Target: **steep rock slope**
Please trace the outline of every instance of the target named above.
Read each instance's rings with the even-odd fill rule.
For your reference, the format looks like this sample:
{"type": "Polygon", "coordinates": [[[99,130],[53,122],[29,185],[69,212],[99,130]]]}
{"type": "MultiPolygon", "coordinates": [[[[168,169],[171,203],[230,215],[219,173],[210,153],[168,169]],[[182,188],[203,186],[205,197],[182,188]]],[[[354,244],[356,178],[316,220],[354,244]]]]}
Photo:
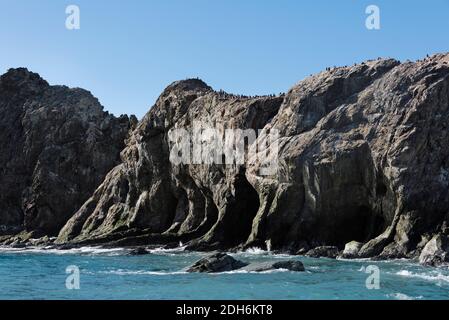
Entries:
{"type": "Polygon", "coordinates": [[[428,239],[428,234],[443,232],[448,219],[448,161],[449,79],[449,55],[438,55],[415,63],[408,62],[401,65],[391,60],[370,62],[350,68],[339,68],[307,79],[291,90],[286,101],[275,118],[269,126],[284,131],[280,140],[281,177],[274,180],[257,177],[257,163],[248,169],[248,179],[261,196],[261,206],[253,225],[253,231],[247,243],[260,243],[268,239],[275,248],[291,245],[296,249],[302,246],[336,245],[342,248],[346,242],[354,240],[364,243],[358,256],[404,257],[416,255],[428,239]],[[373,68],[383,69],[382,75],[376,77],[377,73],[348,82],[349,75],[373,68]]]}
{"type": "Polygon", "coordinates": [[[150,243],[179,241],[188,242],[189,248],[202,250],[240,246],[255,246],[294,251],[325,245],[336,245],[342,250],[346,242],[355,241],[364,243],[358,255],[392,257],[416,255],[436,233],[447,237],[449,169],[448,126],[449,114],[449,55],[436,55],[421,61],[402,63],[389,59],[370,61],[350,67],[334,68],[306,79],[295,86],[284,96],[247,98],[215,92],[198,79],[177,82],[168,87],[132,134],[122,155],[122,163],[113,169],[93,195],[68,222],[59,235],[58,242],[85,242],[150,243]],[[175,127],[191,129],[196,120],[214,127],[274,130],[279,130],[279,172],[270,176],[260,176],[262,154],[254,147],[262,141],[250,145],[247,164],[243,166],[191,164],[176,165],[170,162],[169,131],[175,127]]]}
{"type": "Polygon", "coordinates": [[[124,148],[124,141],[135,119],[130,120],[126,115],[117,118],[105,112],[97,100],[87,91],[80,89],[72,89],[62,86],[51,86],[38,75],[23,68],[10,70],[0,78],[0,225],[2,234],[12,234],[22,231],[33,232],[36,237],[44,235],[54,236],[81,205],[85,202],[111,169],[118,163],[119,153],[124,148]]]}
{"type": "Polygon", "coordinates": [[[175,166],[170,161],[170,148],[168,142],[169,131],[176,126],[180,128],[190,128],[195,120],[211,127],[225,125],[230,128],[262,128],[277,112],[283,99],[279,97],[244,98],[215,92],[202,81],[193,79],[174,83],[167,88],[151,110],[139,124],[129,139],[128,146],[121,154],[123,163],[112,170],[95,193],[72,218],[61,232],[58,241],[120,238],[127,234],[143,230],[148,233],[157,234],[165,233],[168,238],[190,240],[203,236],[208,232],[210,238],[220,246],[233,246],[245,241],[250,232],[252,221],[257,210],[258,196],[247,181],[244,172],[236,166],[214,165],[185,165],[175,166]]]}

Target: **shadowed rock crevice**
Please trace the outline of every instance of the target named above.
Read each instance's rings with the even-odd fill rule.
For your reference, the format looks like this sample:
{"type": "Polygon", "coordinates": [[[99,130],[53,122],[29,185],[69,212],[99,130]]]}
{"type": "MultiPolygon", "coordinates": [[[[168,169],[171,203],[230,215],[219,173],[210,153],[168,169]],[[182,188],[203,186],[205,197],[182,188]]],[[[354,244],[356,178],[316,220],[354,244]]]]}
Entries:
{"type": "Polygon", "coordinates": [[[180,241],[187,242],[196,239],[202,238],[217,222],[219,213],[218,214],[218,209],[211,199],[206,198],[205,216],[203,220],[199,226],[194,230],[182,233],[178,233],[179,235],[180,241]]]}
{"type": "Polygon", "coordinates": [[[327,244],[336,246],[340,248],[343,248],[345,244],[351,241],[365,242],[380,235],[385,229],[385,219],[380,215],[373,213],[369,207],[365,206],[358,206],[356,207],[346,207],[344,213],[336,211],[336,215],[344,216],[344,218],[337,221],[334,226],[336,231],[333,235],[332,239],[326,241],[327,244]]]}
{"type": "Polygon", "coordinates": [[[259,197],[254,188],[250,185],[245,176],[244,172],[237,174],[234,178],[231,194],[230,196],[229,194],[226,206],[219,220],[210,233],[207,238],[208,243],[219,242],[221,248],[231,248],[243,243],[247,240],[251,232],[253,221],[259,209],[259,197]]]}
{"type": "Polygon", "coordinates": [[[235,177],[234,188],[234,199],[229,203],[228,214],[224,219],[224,233],[225,245],[232,247],[245,242],[248,238],[251,232],[253,221],[258,211],[260,203],[259,202],[259,197],[256,191],[248,181],[244,173],[243,172],[235,177]]]}

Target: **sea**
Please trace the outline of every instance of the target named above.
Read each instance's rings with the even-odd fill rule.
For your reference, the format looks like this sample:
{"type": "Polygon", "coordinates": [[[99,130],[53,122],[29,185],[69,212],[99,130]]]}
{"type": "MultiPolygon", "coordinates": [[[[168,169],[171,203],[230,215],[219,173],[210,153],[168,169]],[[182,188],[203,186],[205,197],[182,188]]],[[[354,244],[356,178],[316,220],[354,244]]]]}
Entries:
{"type": "Polygon", "coordinates": [[[449,299],[449,268],[439,268],[425,267],[408,260],[395,260],[384,262],[365,260],[317,259],[299,256],[275,254],[255,248],[242,252],[230,253],[233,257],[246,262],[257,262],[291,260],[300,260],[305,266],[306,272],[292,272],[285,270],[278,270],[259,273],[235,271],[212,274],[192,274],[185,272],[186,268],[208,254],[185,251],[181,243],[179,248],[171,249],[152,249],[148,255],[130,255],[130,250],[125,248],[106,249],[99,247],[91,247],[63,250],[49,248],[14,248],[0,247],[0,299],[13,300],[157,300],[165,299],[176,300],[244,299],[281,300],[333,300],[337,299],[354,300],[438,300],[449,299]]]}

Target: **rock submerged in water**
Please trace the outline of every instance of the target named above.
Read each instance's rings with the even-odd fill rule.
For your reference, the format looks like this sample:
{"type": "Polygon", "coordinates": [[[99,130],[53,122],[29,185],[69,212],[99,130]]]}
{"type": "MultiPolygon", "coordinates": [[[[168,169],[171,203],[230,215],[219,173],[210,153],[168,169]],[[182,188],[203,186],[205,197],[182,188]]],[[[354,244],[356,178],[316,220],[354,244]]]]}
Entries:
{"type": "Polygon", "coordinates": [[[145,248],[143,247],[138,247],[136,248],[132,248],[134,249],[130,250],[129,255],[135,255],[133,256],[142,255],[146,255],[151,253],[145,248]]]}
{"type": "Polygon", "coordinates": [[[291,271],[300,272],[305,271],[304,265],[299,261],[294,260],[269,262],[253,263],[249,264],[238,260],[224,253],[217,253],[200,260],[187,269],[187,272],[194,273],[210,273],[225,272],[237,270],[242,270],[250,272],[262,272],[272,270],[285,269],[291,271]]]}
{"type": "Polygon", "coordinates": [[[232,271],[247,266],[247,264],[238,260],[237,260],[230,256],[224,253],[217,253],[202,259],[193,264],[192,266],[187,269],[187,272],[194,273],[198,272],[199,273],[214,273],[232,271]]]}
{"type": "Polygon", "coordinates": [[[329,258],[337,258],[339,251],[338,247],[334,246],[322,246],[309,250],[306,254],[306,256],[314,258],[326,257],[329,258]]]}
{"type": "Polygon", "coordinates": [[[254,263],[250,264],[247,266],[241,269],[246,271],[253,272],[261,272],[273,270],[277,270],[282,269],[297,272],[301,272],[305,271],[305,269],[303,263],[299,261],[293,260],[290,260],[286,261],[268,262],[254,263]]]}

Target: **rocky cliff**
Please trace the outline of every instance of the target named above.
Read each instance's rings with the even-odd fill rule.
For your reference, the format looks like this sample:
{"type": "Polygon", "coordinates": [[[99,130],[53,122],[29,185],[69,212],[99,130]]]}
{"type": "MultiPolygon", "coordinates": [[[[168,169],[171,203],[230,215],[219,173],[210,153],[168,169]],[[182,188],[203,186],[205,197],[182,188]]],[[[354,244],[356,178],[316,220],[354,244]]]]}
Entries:
{"type": "Polygon", "coordinates": [[[12,234],[23,231],[29,237],[56,236],[67,221],[89,197],[104,178],[107,172],[118,164],[120,151],[124,148],[126,138],[135,118],[131,121],[126,115],[117,118],[105,112],[97,100],[87,91],[80,89],[72,89],[62,86],[51,86],[37,74],[21,68],[10,70],[0,78],[0,230],[1,234],[12,234]]]}
{"type": "MultiPolygon", "coordinates": [[[[237,96],[215,91],[200,80],[194,79],[176,82],[166,88],[153,107],[131,132],[121,155],[121,162],[109,172],[99,186],[79,208],[60,231],[57,242],[79,244],[106,243],[118,245],[185,243],[190,249],[205,250],[255,246],[291,252],[304,252],[316,247],[333,248],[315,252],[322,252],[347,249],[351,257],[420,257],[421,262],[430,264],[448,260],[449,157],[449,55],[440,54],[415,62],[400,62],[390,59],[378,59],[348,67],[332,68],[299,82],[286,95],[254,97],[237,96]],[[244,148],[245,163],[241,164],[228,163],[225,158],[214,163],[174,162],[171,132],[176,129],[194,132],[196,123],[219,129],[259,130],[257,139],[244,148]],[[268,175],[261,174],[266,164],[264,160],[275,155],[278,170],[268,175]],[[263,133],[278,132],[278,138],[269,141],[263,133]]],[[[85,170],[98,164],[91,153],[78,157],[85,162],[85,170]]],[[[48,155],[48,162],[58,169],[60,152],[48,155]]],[[[34,90],[27,87],[23,93],[15,91],[14,98],[21,101],[34,90]]],[[[17,152],[6,141],[2,148],[10,156],[17,152]]],[[[56,189],[50,184],[40,195],[51,194],[56,189]]],[[[128,119],[111,121],[122,123],[124,129],[129,128],[128,119]]],[[[28,172],[16,170],[10,173],[14,178],[28,172]]],[[[32,227],[31,220],[25,210],[25,225],[32,227]]],[[[1,132],[14,133],[16,128],[5,129],[1,132]]],[[[21,141],[21,135],[6,140],[21,141]]],[[[33,86],[47,86],[39,81],[33,86]]],[[[206,139],[201,144],[211,143],[206,139]]]]}

